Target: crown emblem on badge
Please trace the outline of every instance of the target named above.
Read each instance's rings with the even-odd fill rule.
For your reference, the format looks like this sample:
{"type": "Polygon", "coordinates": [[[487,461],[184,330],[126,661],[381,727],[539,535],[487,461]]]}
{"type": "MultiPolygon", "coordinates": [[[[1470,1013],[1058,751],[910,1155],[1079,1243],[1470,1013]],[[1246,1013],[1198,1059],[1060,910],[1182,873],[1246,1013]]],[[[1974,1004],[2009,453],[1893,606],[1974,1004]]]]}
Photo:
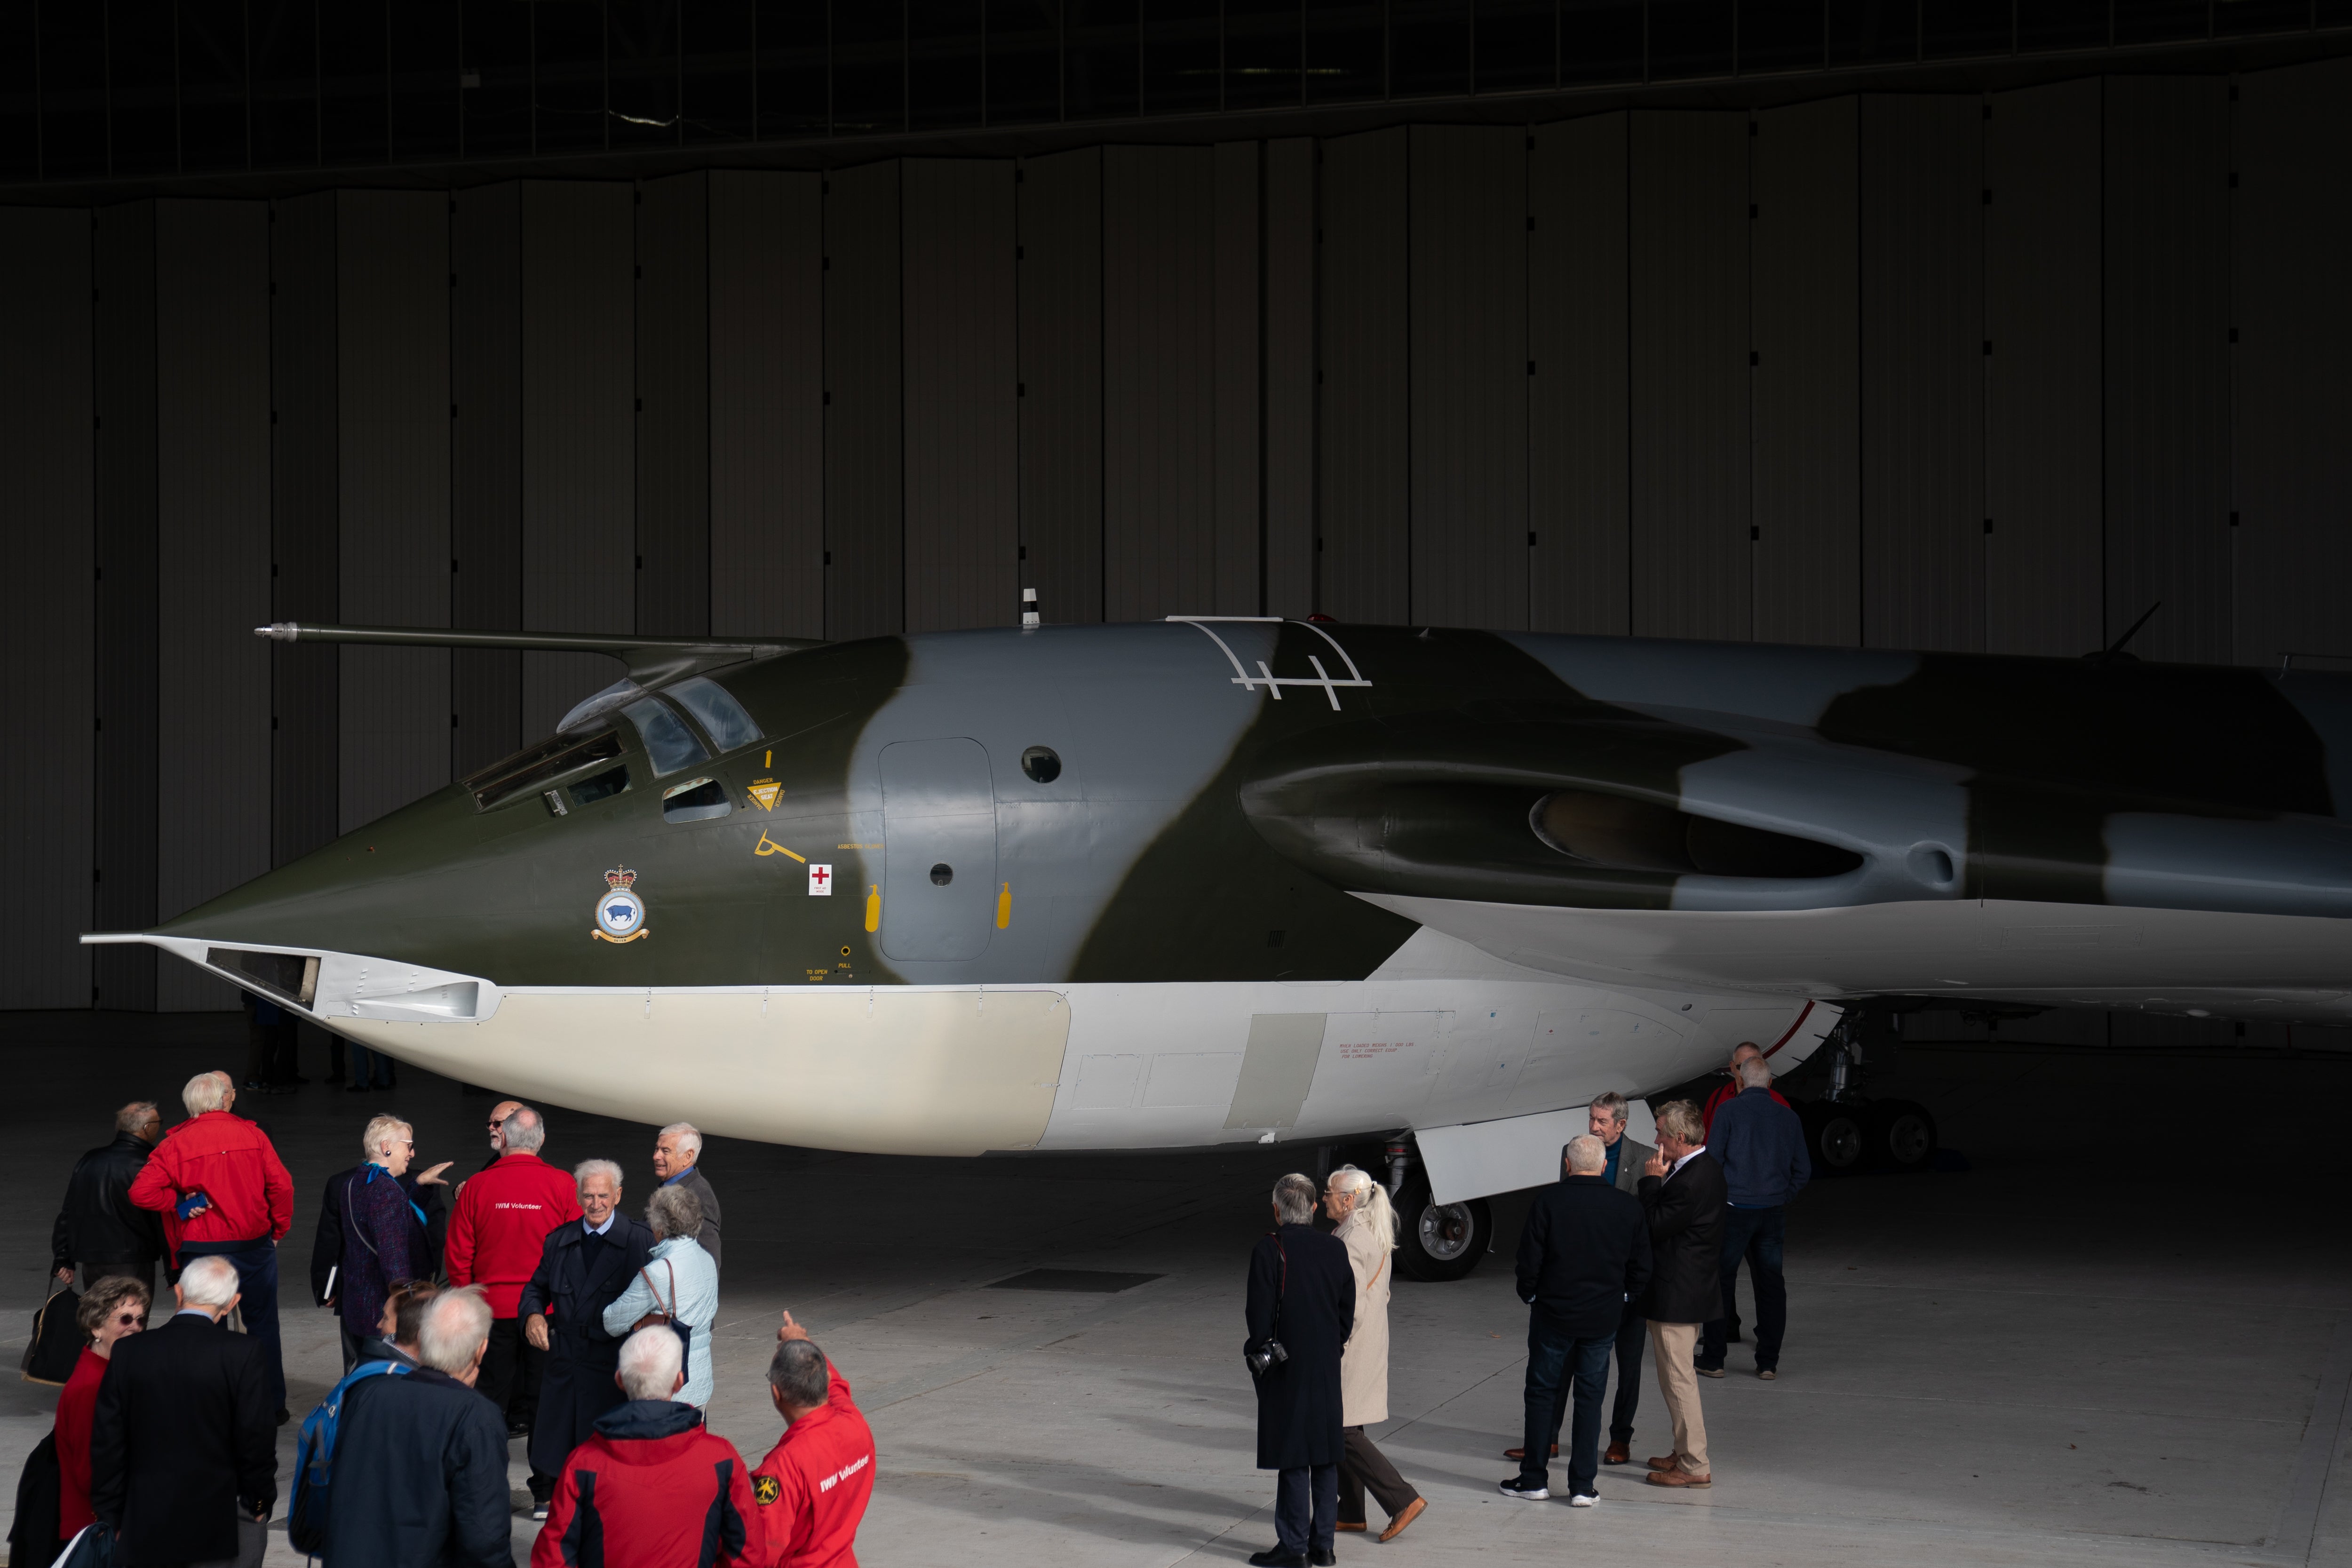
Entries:
{"type": "Polygon", "coordinates": [[[617,868],[604,873],[609,886],[614,889],[626,889],[632,887],[638,874],[634,870],[625,868],[617,868]]]}

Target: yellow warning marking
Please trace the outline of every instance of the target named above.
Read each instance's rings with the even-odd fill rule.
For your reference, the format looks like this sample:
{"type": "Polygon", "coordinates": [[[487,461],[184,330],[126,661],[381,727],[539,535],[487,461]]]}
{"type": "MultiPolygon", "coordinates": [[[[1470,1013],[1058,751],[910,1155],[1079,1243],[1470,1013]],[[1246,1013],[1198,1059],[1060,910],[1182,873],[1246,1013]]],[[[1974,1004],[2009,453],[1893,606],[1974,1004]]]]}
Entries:
{"type": "Polygon", "coordinates": [[[869,892],[866,901],[865,928],[869,933],[878,931],[880,902],[878,885],[869,885],[869,892]]]}
{"type": "Polygon", "coordinates": [[[805,858],[771,840],[763,830],[760,841],[755,847],[755,856],[765,857],[781,854],[806,865],[805,858]]]}
{"type": "Polygon", "coordinates": [[[771,779],[762,778],[755,781],[748,786],[748,795],[765,811],[772,811],[775,803],[783,792],[781,784],[771,779]]]}
{"type": "Polygon", "coordinates": [[[767,749],[763,754],[763,769],[772,766],[772,749],[767,749]]]}
{"type": "Polygon", "coordinates": [[[1008,881],[1002,884],[996,906],[995,926],[1001,930],[1008,928],[1012,905],[1009,885],[1008,881]]]}

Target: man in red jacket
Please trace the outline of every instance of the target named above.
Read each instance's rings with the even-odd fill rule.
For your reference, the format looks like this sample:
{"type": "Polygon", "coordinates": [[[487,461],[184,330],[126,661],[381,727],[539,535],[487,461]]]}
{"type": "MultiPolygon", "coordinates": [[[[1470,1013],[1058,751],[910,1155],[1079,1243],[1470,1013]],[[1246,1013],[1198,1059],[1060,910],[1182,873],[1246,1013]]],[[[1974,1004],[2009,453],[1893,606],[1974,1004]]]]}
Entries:
{"type": "Polygon", "coordinates": [[[763,1568],[856,1568],[855,1536],[870,1500],[875,1471],[875,1446],[869,1426],[853,1402],[848,1384],[786,1311],[768,1375],[774,1405],[790,1425],[782,1436],[751,1475],[758,1546],[751,1562],[763,1568]]]}
{"type": "MultiPolygon", "coordinates": [[[[1753,1042],[1743,1041],[1736,1047],[1729,1060],[1727,1081],[1716,1089],[1706,1102],[1702,1112],[1703,1129],[1711,1134],[1712,1124],[1718,1109],[1741,1091],[1742,1086],[1738,1076],[1741,1064],[1748,1059],[1764,1059],[1766,1053],[1753,1042]]],[[[1771,1091],[1772,1100],[1785,1107],[1790,1104],[1776,1089],[1771,1091]]]]}
{"type": "Polygon", "coordinates": [[[221,1256],[237,1270],[243,1326],[260,1347],[267,1387],[279,1425],[289,1420],[278,1309],[277,1245],[291,1226],[294,1186],[268,1136],[251,1121],[231,1114],[236,1090],[230,1074],[215,1071],[196,1075],[184,1088],[183,1101],[190,1119],[168,1131],[128,1189],[129,1199],[140,1207],[162,1213],[174,1269],[200,1256],[221,1256]]]}
{"type": "Polygon", "coordinates": [[[616,1377],[628,1399],[597,1419],[593,1435],[572,1451],[559,1475],[548,1518],[533,1543],[530,1568],[739,1568],[752,1562],[752,1489],[745,1464],[733,1444],[704,1428],[698,1409],[670,1398],[685,1386],[683,1342],[668,1325],[637,1331],[621,1348],[616,1377]]]}
{"type": "Polygon", "coordinates": [[[535,1414],[546,1353],[527,1342],[520,1329],[520,1295],[541,1261],[547,1234],[581,1214],[572,1176],[542,1162],[545,1123],[537,1110],[517,1104],[501,1121],[498,1135],[503,1152],[493,1164],[464,1184],[450,1226],[444,1257],[451,1285],[483,1284],[494,1315],[489,1340],[475,1387],[502,1410],[509,1435],[527,1434],[535,1414]]]}

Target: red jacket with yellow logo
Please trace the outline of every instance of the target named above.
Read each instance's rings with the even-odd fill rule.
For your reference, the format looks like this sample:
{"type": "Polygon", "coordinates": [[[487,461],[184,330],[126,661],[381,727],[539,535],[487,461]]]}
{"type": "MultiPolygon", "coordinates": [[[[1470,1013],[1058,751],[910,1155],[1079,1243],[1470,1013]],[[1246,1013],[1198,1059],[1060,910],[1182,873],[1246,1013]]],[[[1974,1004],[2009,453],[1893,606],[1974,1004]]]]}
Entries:
{"type": "Polygon", "coordinates": [[[826,1405],[794,1423],[751,1474],[756,1553],[749,1560],[761,1568],[856,1568],[853,1542],[872,1494],[876,1447],[866,1421],[853,1403],[849,1385],[835,1367],[826,1405]]]}

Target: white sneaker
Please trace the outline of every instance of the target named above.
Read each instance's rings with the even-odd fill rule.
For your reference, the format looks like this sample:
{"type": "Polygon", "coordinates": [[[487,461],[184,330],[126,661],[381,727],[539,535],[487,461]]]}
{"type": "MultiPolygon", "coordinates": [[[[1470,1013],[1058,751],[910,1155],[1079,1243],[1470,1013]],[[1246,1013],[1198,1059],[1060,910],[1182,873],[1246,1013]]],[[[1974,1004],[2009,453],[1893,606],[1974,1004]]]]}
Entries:
{"type": "Polygon", "coordinates": [[[534,1521],[545,1521],[550,1516],[551,1503],[534,1501],[530,1516],[534,1521]]]}
{"type": "Polygon", "coordinates": [[[1597,1502],[1597,1496],[1593,1494],[1579,1494],[1570,1497],[1569,1505],[1574,1508],[1592,1508],[1597,1502]]]}
{"type": "Polygon", "coordinates": [[[1515,1477],[1498,1483],[1498,1489],[1503,1495],[1523,1500],[1547,1500],[1549,1495],[1547,1487],[1543,1485],[1521,1485],[1521,1478],[1515,1477]]]}

